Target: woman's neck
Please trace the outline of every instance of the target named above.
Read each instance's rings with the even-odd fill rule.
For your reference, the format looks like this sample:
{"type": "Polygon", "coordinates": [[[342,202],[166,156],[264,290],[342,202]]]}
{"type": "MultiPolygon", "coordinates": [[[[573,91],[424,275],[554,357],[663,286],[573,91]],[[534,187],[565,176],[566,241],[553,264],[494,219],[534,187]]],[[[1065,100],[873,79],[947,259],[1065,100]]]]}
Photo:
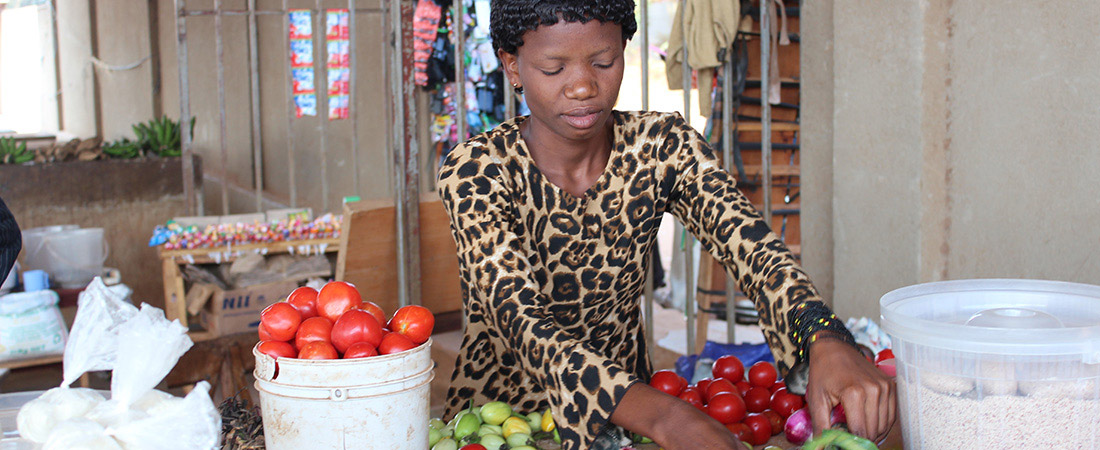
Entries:
{"type": "Polygon", "coordinates": [[[569,140],[530,120],[525,120],[520,126],[521,134],[536,166],[550,182],[574,196],[581,197],[598,180],[605,170],[611,153],[611,141],[613,121],[609,120],[603,128],[603,132],[588,140],[582,141],[569,140]]]}

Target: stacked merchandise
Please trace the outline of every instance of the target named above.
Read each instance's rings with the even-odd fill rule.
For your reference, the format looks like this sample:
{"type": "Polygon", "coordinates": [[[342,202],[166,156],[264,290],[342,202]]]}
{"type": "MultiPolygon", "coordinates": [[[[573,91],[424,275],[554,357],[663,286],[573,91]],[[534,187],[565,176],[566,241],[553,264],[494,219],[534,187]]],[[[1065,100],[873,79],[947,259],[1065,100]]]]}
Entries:
{"type": "MultiPolygon", "coordinates": [[[[455,24],[456,13],[450,0],[421,0],[417,6],[414,18],[414,63],[416,84],[431,92],[431,134],[435,155],[441,159],[450,149],[470,136],[492,129],[505,120],[504,77],[491,43],[489,29],[489,0],[465,0],[465,15],[461,21],[463,32],[458,34],[455,24]],[[456,113],[459,109],[455,99],[455,45],[460,34],[464,40],[462,59],[465,77],[465,103],[461,109],[467,124],[467,136],[458,136],[456,113]]],[[[526,115],[526,106],[521,104],[517,111],[526,115]]]]}

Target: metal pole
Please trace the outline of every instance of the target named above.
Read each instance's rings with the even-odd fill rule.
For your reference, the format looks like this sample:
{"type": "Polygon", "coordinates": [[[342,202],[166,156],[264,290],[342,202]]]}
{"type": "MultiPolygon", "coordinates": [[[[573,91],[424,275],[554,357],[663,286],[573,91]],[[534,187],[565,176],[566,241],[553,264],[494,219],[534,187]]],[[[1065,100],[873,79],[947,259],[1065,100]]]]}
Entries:
{"type": "Polygon", "coordinates": [[[255,0],[248,0],[248,6],[249,12],[248,21],[250,60],[250,77],[252,120],[252,137],[254,181],[256,201],[256,212],[263,212],[263,187],[264,183],[263,168],[262,133],[259,76],[258,29],[255,11],[255,0]]]}
{"type": "Polygon", "coordinates": [[[190,116],[187,50],[186,27],[186,0],[175,0],[177,41],[177,58],[179,70],[180,96],[181,151],[182,159],[181,163],[187,213],[191,215],[203,215],[201,205],[196,205],[194,180],[195,176],[193,161],[192,140],[189,132],[184,131],[184,124],[190,124],[190,116]]]}
{"type": "Polygon", "coordinates": [[[223,0],[214,0],[215,20],[216,67],[218,90],[218,99],[219,111],[221,170],[222,176],[221,184],[222,194],[222,209],[224,216],[229,214],[228,181],[228,157],[226,99],[224,60],[224,48],[222,34],[222,16],[219,12],[223,0]]]}
{"type": "Polygon", "coordinates": [[[407,254],[405,230],[405,165],[404,156],[406,152],[403,127],[404,123],[405,109],[402,76],[402,58],[401,11],[400,0],[391,0],[391,24],[393,53],[390,63],[390,83],[394,117],[393,122],[393,135],[394,193],[396,224],[396,249],[398,260],[397,272],[399,305],[403,306],[408,304],[408,293],[407,254]]]}
{"type": "Polygon", "coordinates": [[[763,0],[766,6],[760,8],[761,20],[761,77],[762,133],[761,140],[763,211],[763,217],[766,224],[771,227],[771,190],[772,186],[771,173],[771,110],[768,97],[769,92],[770,78],[771,28],[769,11],[774,5],[771,0],[763,0]]]}
{"type": "MultiPolygon", "coordinates": [[[[690,356],[696,353],[695,339],[695,290],[693,249],[694,245],[694,238],[680,225],[679,229],[684,230],[681,234],[683,238],[686,294],[685,301],[687,352],[690,356]]],[[[684,119],[690,125],[691,121],[690,100],[692,80],[692,70],[688,63],[688,54],[687,45],[689,38],[686,17],[687,0],[680,0],[680,23],[682,35],[682,39],[684,46],[682,50],[682,62],[683,78],[682,83],[684,106],[684,119]]]]}
{"type": "MultiPolygon", "coordinates": [[[[723,91],[722,102],[723,106],[722,117],[722,139],[723,165],[727,173],[733,174],[733,129],[732,125],[733,119],[732,115],[734,64],[735,53],[732,46],[726,49],[726,59],[723,71],[723,91]]],[[[726,304],[727,338],[727,343],[735,344],[736,305],[734,292],[736,284],[734,279],[726,273],[726,286],[725,290],[726,304]]]]}
{"type": "MultiPolygon", "coordinates": [[[[655,266],[662,263],[654,257],[651,250],[645,257],[648,262],[644,295],[645,299],[644,308],[644,322],[647,348],[651,359],[653,355],[655,326],[654,327],[655,279],[655,266]]],[[[641,75],[642,111],[649,110],[648,69],[648,0],[639,0],[640,14],[641,20],[639,24],[639,31],[641,35],[640,49],[641,65],[641,75]]],[[[660,245],[655,241],[652,245],[660,245]]]]}
{"type": "Polygon", "coordinates": [[[316,14],[315,24],[320,24],[313,27],[314,47],[314,56],[313,60],[315,73],[323,74],[324,78],[315,76],[315,89],[318,93],[316,97],[320,154],[320,173],[322,193],[322,210],[327,212],[329,208],[329,185],[327,171],[326,123],[328,114],[327,77],[326,36],[325,29],[326,19],[321,0],[316,0],[315,4],[316,14]],[[320,71],[316,68],[320,66],[320,71]]]}
{"type": "MultiPolygon", "coordinates": [[[[287,64],[284,77],[284,83],[287,95],[287,119],[285,128],[288,160],[288,172],[287,181],[289,193],[289,201],[292,208],[297,206],[296,167],[295,154],[295,150],[292,131],[295,107],[291,73],[293,69],[287,64]]],[[[282,0],[283,19],[286,47],[284,55],[289,55],[291,51],[289,38],[290,34],[289,9],[288,0],[282,0]]]]}
{"type": "Polygon", "coordinates": [[[351,150],[352,157],[353,181],[354,195],[361,195],[358,149],[359,151],[358,138],[356,95],[357,62],[357,42],[356,38],[357,34],[356,19],[357,12],[356,5],[356,0],[348,0],[349,20],[349,55],[350,59],[349,94],[349,100],[348,105],[350,118],[352,123],[352,146],[351,150]]]}
{"type": "Polygon", "coordinates": [[[466,108],[465,87],[465,33],[466,29],[464,20],[465,16],[465,4],[463,0],[454,0],[455,17],[453,21],[456,39],[455,48],[455,102],[458,143],[464,142],[467,138],[466,108]]]}

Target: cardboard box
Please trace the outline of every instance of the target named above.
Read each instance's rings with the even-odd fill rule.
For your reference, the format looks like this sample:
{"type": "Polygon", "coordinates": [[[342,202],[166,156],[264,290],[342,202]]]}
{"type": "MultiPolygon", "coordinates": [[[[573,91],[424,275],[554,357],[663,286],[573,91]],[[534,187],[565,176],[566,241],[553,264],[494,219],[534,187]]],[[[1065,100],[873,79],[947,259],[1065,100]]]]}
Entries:
{"type": "Polygon", "coordinates": [[[211,300],[203,309],[200,314],[200,324],[215,336],[221,336],[246,332],[258,332],[261,311],[269,305],[286,298],[298,285],[295,280],[284,280],[276,282],[257,285],[227,291],[216,288],[211,300]]]}

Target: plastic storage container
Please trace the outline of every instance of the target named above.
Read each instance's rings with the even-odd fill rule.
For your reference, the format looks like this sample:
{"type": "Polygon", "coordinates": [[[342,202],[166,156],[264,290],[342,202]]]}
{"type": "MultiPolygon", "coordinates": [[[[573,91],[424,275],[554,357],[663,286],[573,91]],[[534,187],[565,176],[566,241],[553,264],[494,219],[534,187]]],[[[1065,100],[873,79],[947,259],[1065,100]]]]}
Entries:
{"type": "Polygon", "coordinates": [[[33,268],[46,270],[62,288],[83,288],[96,276],[103,275],[105,262],[109,252],[105,241],[103,228],[77,228],[58,231],[42,235],[38,253],[45,267],[35,267],[33,268]]]}
{"type": "Polygon", "coordinates": [[[256,359],[255,384],[259,394],[266,447],[270,450],[348,448],[403,450],[423,450],[428,448],[428,436],[430,384],[434,374],[429,341],[415,348],[394,354],[352,359],[327,360],[275,359],[254,349],[256,359]]]}
{"type": "Polygon", "coordinates": [[[881,298],[882,327],[891,337],[896,358],[901,422],[906,450],[975,449],[1075,449],[1100,450],[1100,286],[1037,280],[988,279],[940,282],[909,286],[888,293],[881,298]]]}

